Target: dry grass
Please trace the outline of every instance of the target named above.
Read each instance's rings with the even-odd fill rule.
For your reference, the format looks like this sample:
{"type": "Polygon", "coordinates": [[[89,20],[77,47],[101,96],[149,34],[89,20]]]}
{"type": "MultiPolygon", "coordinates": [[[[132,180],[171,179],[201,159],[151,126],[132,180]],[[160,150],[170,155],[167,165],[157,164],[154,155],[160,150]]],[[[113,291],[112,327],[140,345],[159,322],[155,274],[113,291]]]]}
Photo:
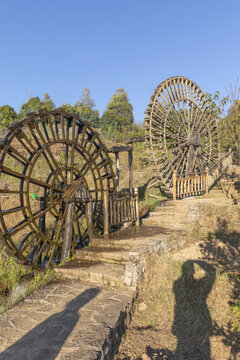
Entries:
{"type": "Polygon", "coordinates": [[[237,335],[233,325],[238,320],[230,305],[233,294],[233,285],[229,280],[229,275],[220,271],[205,260],[173,260],[171,255],[160,257],[156,255],[149,257],[148,266],[140,291],[140,295],[136,307],[136,313],[121,345],[120,352],[115,358],[119,360],[136,360],[185,359],[209,359],[218,360],[237,359],[237,348],[234,342],[237,335]]]}
{"type": "Polygon", "coordinates": [[[188,247],[164,256],[151,255],[148,261],[148,266],[142,283],[134,317],[129,329],[126,334],[115,360],[211,360],[235,360],[240,359],[240,234],[239,226],[240,214],[238,206],[228,206],[217,199],[217,204],[203,207],[191,237],[188,247]]]}
{"type": "Polygon", "coordinates": [[[20,301],[31,294],[36,290],[50,282],[58,278],[58,274],[54,270],[50,270],[46,272],[36,273],[32,269],[24,267],[23,265],[17,263],[15,259],[7,254],[2,246],[0,246],[0,314],[12,307],[20,301]]]}

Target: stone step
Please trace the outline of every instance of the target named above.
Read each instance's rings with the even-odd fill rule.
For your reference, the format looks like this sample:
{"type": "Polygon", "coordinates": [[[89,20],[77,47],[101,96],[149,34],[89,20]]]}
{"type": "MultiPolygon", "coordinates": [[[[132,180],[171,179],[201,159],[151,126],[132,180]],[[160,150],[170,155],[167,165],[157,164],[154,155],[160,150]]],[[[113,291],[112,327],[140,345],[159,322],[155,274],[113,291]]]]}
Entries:
{"type": "Polygon", "coordinates": [[[167,214],[171,215],[175,214],[176,210],[176,207],[170,206],[172,207],[168,206],[170,207],[157,207],[154,211],[154,212],[167,214]]]}
{"type": "Polygon", "coordinates": [[[114,249],[110,247],[109,248],[103,247],[95,247],[91,246],[81,250],[76,251],[76,259],[79,260],[85,260],[95,262],[104,262],[109,263],[124,264],[128,261],[129,257],[129,251],[127,250],[122,250],[114,249]]]}
{"type": "Polygon", "coordinates": [[[67,264],[59,267],[54,270],[65,278],[73,280],[78,280],[84,283],[99,285],[118,287],[126,287],[122,280],[125,272],[125,266],[120,264],[111,264],[102,262],[96,263],[91,262],[87,261],[80,261],[76,259],[76,260],[71,261],[71,264],[67,264]]]}
{"type": "Polygon", "coordinates": [[[165,219],[169,218],[174,220],[175,222],[178,219],[182,218],[187,216],[188,212],[187,210],[181,209],[183,210],[178,210],[180,211],[173,214],[164,213],[158,212],[154,212],[150,213],[148,217],[145,218],[148,218],[158,217],[164,219],[165,219]]]}
{"type": "Polygon", "coordinates": [[[216,192],[211,192],[207,194],[206,193],[203,197],[203,199],[207,199],[205,198],[209,199],[210,198],[214,199],[218,198],[225,199],[226,196],[224,192],[220,191],[216,192]]]}
{"type": "Polygon", "coordinates": [[[177,222],[172,219],[166,220],[165,221],[160,219],[160,218],[155,217],[157,218],[150,218],[142,219],[143,225],[154,226],[160,226],[168,228],[171,228],[175,230],[178,229],[180,230],[185,228],[186,226],[186,224],[181,222],[177,222]]]}
{"type": "Polygon", "coordinates": [[[101,248],[119,250],[131,250],[134,246],[135,245],[131,242],[125,240],[113,239],[96,238],[92,238],[90,243],[91,243],[92,246],[101,248]]]}

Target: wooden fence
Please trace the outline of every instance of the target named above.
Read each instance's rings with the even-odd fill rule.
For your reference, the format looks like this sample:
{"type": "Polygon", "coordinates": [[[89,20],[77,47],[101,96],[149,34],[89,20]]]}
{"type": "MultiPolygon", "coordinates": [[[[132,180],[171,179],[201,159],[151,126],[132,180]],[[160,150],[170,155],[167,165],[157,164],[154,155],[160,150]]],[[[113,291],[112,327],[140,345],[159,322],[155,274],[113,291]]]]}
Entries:
{"type": "Polygon", "coordinates": [[[206,193],[208,193],[208,170],[207,168],[204,174],[200,175],[190,174],[185,177],[181,177],[177,175],[176,170],[174,170],[173,175],[173,198],[174,200],[178,199],[182,199],[186,197],[193,196],[202,195],[206,193]]]}
{"type": "Polygon", "coordinates": [[[109,193],[107,189],[104,192],[103,201],[104,223],[104,236],[108,238],[111,228],[111,227],[123,225],[127,223],[135,224],[135,226],[139,226],[139,216],[138,193],[138,189],[134,187],[134,191],[131,193],[127,192],[123,193],[114,192],[116,193],[109,193]]]}

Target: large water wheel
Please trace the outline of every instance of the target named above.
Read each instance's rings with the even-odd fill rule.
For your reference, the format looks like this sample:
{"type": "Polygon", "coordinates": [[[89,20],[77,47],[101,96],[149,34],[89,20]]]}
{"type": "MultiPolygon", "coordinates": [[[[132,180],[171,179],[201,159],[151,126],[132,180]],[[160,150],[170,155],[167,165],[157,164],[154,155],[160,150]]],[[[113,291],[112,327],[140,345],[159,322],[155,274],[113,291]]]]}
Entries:
{"type": "MultiPolygon", "coordinates": [[[[44,110],[38,114],[30,114],[26,119],[11,126],[7,135],[0,142],[0,192],[1,200],[0,211],[1,237],[7,246],[9,252],[28,264],[38,267],[47,268],[52,264],[60,262],[63,243],[66,212],[66,198],[76,193],[79,184],[90,195],[93,206],[93,217],[95,232],[101,233],[102,229],[102,195],[105,187],[111,192],[115,189],[115,181],[111,160],[108,155],[107,150],[94,130],[77,116],[59,109],[49,112],[44,110]]],[[[73,211],[73,220],[72,249],[84,247],[89,242],[87,223],[85,213],[85,205],[80,201],[75,203],[73,211]]]]}
{"type": "Polygon", "coordinates": [[[165,193],[171,196],[172,192],[172,186],[173,170],[176,170],[178,175],[183,176],[191,173],[200,174],[202,173],[219,159],[219,144],[218,131],[216,119],[213,115],[209,99],[195,83],[187,78],[180,76],[172,77],[161,83],[155,90],[146,111],[145,124],[145,137],[148,148],[154,161],[157,172],[157,178],[162,189],[165,193]]]}

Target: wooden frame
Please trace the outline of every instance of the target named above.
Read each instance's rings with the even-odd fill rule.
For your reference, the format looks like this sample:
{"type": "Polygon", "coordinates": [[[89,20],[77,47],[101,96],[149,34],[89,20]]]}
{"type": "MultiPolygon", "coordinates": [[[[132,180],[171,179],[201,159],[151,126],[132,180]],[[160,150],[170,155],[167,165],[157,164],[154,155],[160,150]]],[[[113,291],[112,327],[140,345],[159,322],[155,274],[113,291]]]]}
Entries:
{"type": "Polygon", "coordinates": [[[128,153],[128,157],[129,177],[129,191],[132,192],[133,190],[133,150],[131,146],[113,146],[112,148],[108,150],[108,153],[113,153],[115,154],[116,168],[116,180],[115,187],[116,185],[116,190],[119,191],[119,186],[120,168],[119,153],[125,151],[129,152],[128,153]]]}
{"type": "Polygon", "coordinates": [[[118,192],[110,193],[107,189],[104,191],[103,202],[104,230],[104,237],[108,237],[110,233],[111,227],[114,227],[123,225],[126,223],[136,224],[134,225],[138,227],[140,225],[139,214],[139,206],[138,189],[134,187],[134,191],[131,193],[116,193],[118,192]]]}

